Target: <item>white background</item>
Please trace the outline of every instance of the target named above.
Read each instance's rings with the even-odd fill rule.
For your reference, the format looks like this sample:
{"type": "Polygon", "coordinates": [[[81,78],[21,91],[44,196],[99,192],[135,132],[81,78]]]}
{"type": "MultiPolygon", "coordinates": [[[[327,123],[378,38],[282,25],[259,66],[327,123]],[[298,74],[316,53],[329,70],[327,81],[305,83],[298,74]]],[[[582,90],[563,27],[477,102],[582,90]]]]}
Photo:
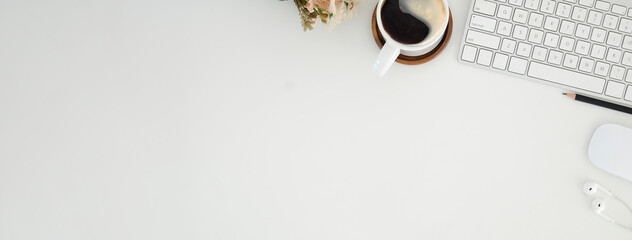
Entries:
{"type": "MultiPolygon", "coordinates": [[[[450,0],[455,22],[453,40],[442,55],[428,64],[417,66],[394,65],[384,78],[375,77],[370,68],[378,53],[369,24],[375,0],[360,2],[358,15],[329,32],[319,24],[313,32],[303,32],[293,2],[263,1],[118,0],[104,1],[0,1],[0,239],[611,239],[630,239],[632,232],[607,223],[590,210],[591,200],[580,191],[584,180],[594,180],[611,189],[628,203],[632,202],[632,183],[599,170],[587,159],[587,147],[592,131],[605,122],[632,127],[630,115],[575,102],[561,95],[560,89],[458,64],[457,55],[470,1],[450,0]]],[[[632,223],[632,216],[619,214],[618,219],[632,223]]],[[[608,200],[612,211],[617,204],[608,200]]]]}

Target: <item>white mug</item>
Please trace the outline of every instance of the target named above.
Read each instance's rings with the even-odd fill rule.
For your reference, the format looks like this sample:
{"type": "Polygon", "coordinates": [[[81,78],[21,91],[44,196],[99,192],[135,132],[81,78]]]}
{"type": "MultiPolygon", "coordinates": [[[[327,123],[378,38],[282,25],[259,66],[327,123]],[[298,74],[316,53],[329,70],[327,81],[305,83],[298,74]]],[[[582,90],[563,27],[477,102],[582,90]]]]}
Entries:
{"type": "MultiPolygon", "coordinates": [[[[373,66],[373,70],[380,76],[384,75],[395,61],[400,54],[408,56],[420,56],[429,52],[436,48],[439,44],[445,33],[449,19],[449,9],[447,0],[418,0],[412,1],[410,0],[406,3],[413,3],[415,8],[422,8],[419,12],[423,12],[423,15],[434,14],[432,23],[423,18],[423,22],[427,24],[429,29],[429,33],[423,41],[412,44],[407,44],[401,43],[393,39],[385,29],[382,20],[382,8],[385,2],[390,0],[380,0],[377,5],[376,12],[376,17],[378,29],[383,37],[385,42],[373,66]]],[[[425,16],[419,16],[422,18],[425,16]]]]}

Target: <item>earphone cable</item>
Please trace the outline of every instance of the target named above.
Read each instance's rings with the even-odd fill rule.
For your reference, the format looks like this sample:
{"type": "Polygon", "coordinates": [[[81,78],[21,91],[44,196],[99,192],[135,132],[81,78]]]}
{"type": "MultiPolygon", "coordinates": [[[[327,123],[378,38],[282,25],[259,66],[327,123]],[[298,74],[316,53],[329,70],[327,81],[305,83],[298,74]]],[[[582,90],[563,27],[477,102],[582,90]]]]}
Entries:
{"type": "MultiPolygon", "coordinates": [[[[611,197],[616,200],[623,204],[625,206],[629,212],[631,217],[632,217],[632,208],[622,200],[613,194],[611,197]]],[[[623,224],[619,222],[614,222],[618,225],[629,230],[632,230],[632,226],[628,226],[623,224]]]]}

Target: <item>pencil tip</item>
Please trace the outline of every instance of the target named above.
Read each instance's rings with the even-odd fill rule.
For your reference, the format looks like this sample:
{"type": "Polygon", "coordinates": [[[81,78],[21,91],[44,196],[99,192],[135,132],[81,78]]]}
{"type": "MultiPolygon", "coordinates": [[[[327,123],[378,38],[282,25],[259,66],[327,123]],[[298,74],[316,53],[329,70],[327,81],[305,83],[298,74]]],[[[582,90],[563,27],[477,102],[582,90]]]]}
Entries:
{"type": "Polygon", "coordinates": [[[576,99],[577,94],[571,93],[564,93],[564,95],[572,99],[576,99]]]}

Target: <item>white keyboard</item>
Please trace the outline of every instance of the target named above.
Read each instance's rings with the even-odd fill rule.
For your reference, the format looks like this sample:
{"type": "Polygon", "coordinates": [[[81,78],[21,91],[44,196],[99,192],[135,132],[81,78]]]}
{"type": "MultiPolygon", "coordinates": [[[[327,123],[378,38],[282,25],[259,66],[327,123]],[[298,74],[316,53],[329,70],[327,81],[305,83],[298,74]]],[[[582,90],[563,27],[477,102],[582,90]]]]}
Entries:
{"type": "Polygon", "coordinates": [[[588,96],[627,106],[632,106],[632,0],[612,0],[608,2],[595,0],[472,0],[470,13],[468,17],[459,55],[460,61],[466,64],[478,66],[493,71],[503,72],[517,77],[534,80],[560,87],[588,96]]]}

